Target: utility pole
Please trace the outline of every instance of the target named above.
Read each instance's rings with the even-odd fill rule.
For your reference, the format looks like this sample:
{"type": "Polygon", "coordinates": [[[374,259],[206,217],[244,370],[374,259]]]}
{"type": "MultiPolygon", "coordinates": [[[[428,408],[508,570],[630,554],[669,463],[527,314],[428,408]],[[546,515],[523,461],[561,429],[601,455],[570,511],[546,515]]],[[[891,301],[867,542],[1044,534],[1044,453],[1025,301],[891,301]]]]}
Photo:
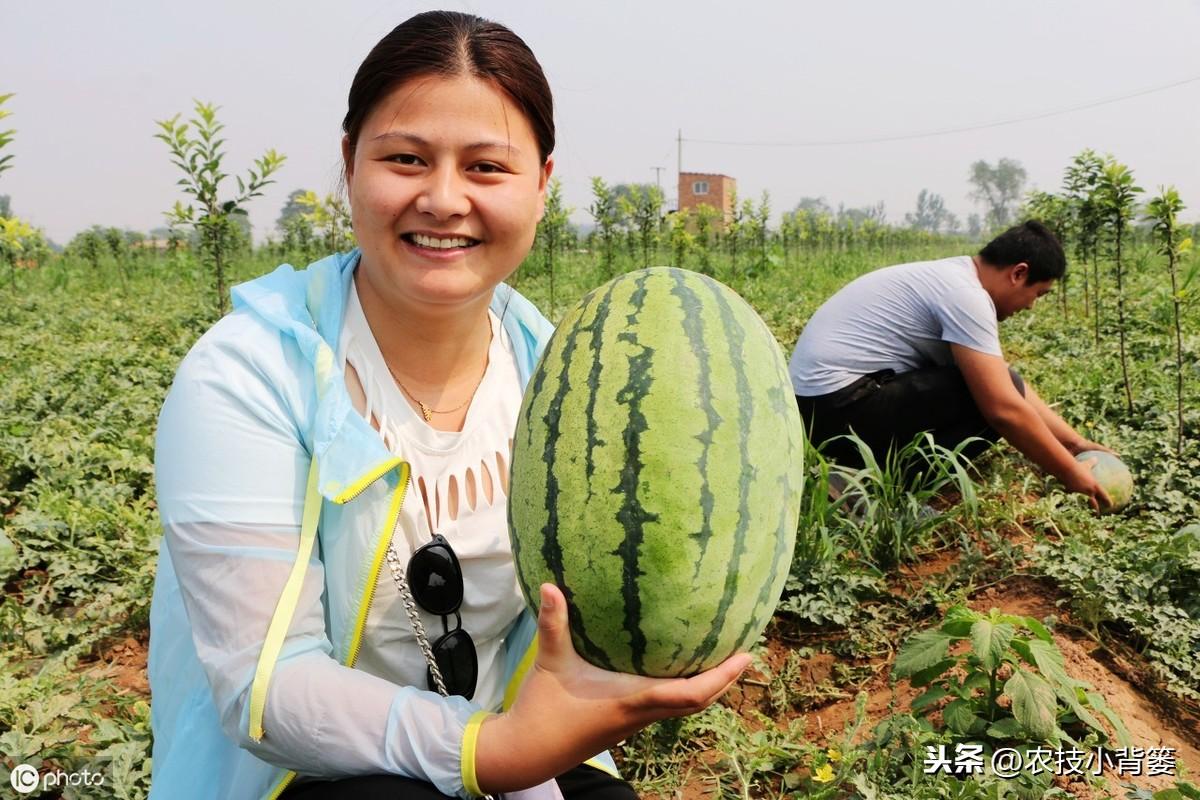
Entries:
{"type": "Polygon", "coordinates": [[[682,131],[680,127],[677,136],[677,180],[682,171],[682,131]]]}
{"type": "Polygon", "coordinates": [[[658,166],[654,166],[650,168],[655,171],[656,175],[656,183],[661,193],[661,172],[666,168],[658,166]]]}

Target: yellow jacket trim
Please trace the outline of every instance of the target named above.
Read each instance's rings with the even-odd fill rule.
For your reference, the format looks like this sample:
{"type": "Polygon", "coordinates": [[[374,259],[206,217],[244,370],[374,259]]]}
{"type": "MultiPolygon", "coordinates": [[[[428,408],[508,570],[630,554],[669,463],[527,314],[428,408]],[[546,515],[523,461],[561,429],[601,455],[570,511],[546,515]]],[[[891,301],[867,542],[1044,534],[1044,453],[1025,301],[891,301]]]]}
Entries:
{"type": "Polygon", "coordinates": [[[485,719],[493,715],[489,711],[478,711],[470,717],[464,730],[462,742],[460,761],[462,778],[465,790],[472,795],[481,797],[484,793],[477,782],[475,759],[479,733],[485,719]]]}
{"type": "Polygon", "coordinates": [[[371,484],[403,462],[398,458],[393,458],[384,462],[378,467],[367,473],[344,490],[333,497],[333,502],[339,504],[345,504],[362,492],[371,484]]]}
{"type": "Polygon", "coordinates": [[[399,468],[399,483],[394,493],[385,522],[385,527],[379,535],[376,549],[367,576],[364,594],[359,608],[345,662],[347,666],[353,667],[357,660],[368,615],[377,583],[378,577],[394,532],[402,504],[404,500],[409,481],[410,468],[408,463],[398,460],[399,468]]]}
{"type": "Polygon", "coordinates": [[[517,666],[505,689],[501,708],[506,711],[511,708],[525,676],[534,663],[538,647],[538,637],[536,633],[517,666]]]}
{"type": "MultiPolygon", "coordinates": [[[[259,742],[265,733],[262,724],[266,696],[270,678],[299,599],[299,592],[315,540],[322,504],[318,484],[318,465],[313,458],[308,478],[299,550],[283,592],[272,618],[251,689],[250,737],[259,742]],[[278,643],[271,638],[279,629],[278,643]]],[[[376,582],[407,488],[409,473],[408,464],[399,459],[392,459],[380,469],[373,470],[335,498],[333,502],[346,503],[389,470],[400,466],[399,486],[394,493],[385,528],[372,560],[367,587],[361,603],[346,661],[346,666],[353,666],[358,654],[376,582]]],[[[289,770],[266,796],[264,800],[276,800],[293,781],[297,773],[289,770]]]]}
{"type": "Polygon", "coordinates": [[[317,487],[318,479],[317,462],[315,456],[310,463],[300,539],[297,555],[271,620],[257,664],[251,688],[248,736],[255,742],[260,742],[265,734],[262,725],[269,682],[295,612],[315,540],[321,509],[321,504],[317,487]]]}

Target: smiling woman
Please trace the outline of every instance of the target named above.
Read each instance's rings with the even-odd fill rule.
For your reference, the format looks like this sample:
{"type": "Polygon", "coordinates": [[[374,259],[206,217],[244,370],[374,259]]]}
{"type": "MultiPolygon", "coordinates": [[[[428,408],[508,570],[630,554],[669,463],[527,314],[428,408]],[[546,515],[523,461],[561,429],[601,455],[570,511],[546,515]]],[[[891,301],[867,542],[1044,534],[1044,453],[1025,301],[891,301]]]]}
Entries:
{"type": "Polygon", "coordinates": [[[154,736],[152,798],[431,797],[522,791],[526,798],[630,798],[605,750],[656,719],[699,711],[725,691],[749,661],[743,654],[690,679],[659,680],[602,671],[581,660],[572,648],[562,593],[543,585],[540,613],[524,608],[505,524],[511,443],[522,392],[552,328],[531,304],[503,283],[530,251],[553,164],[553,104],[543,72],[525,43],[505,27],[464,13],[432,12],[415,16],[384,37],[363,62],[351,86],[342,149],[354,230],[361,247],[296,270],[288,265],[234,290],[234,311],[203,336],[181,365],[161,414],[156,449],[157,500],[165,529],[152,608],[150,665],[154,736]]]}

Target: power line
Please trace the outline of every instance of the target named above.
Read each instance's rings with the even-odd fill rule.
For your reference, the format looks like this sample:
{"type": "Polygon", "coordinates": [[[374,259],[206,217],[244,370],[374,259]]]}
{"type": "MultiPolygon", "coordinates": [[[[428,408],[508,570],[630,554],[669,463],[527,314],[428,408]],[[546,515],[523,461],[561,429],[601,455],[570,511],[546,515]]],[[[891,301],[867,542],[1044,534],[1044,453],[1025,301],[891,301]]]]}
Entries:
{"type": "Polygon", "coordinates": [[[1123,101],[1137,97],[1171,89],[1200,80],[1199,75],[1168,83],[1146,88],[1122,95],[1042,112],[979,124],[904,134],[832,140],[815,140],[791,142],[764,142],[696,139],[688,138],[680,140],[695,143],[735,146],[788,148],[795,147],[815,147],[881,143],[934,137],[985,129],[1042,119],[1123,101]]]}

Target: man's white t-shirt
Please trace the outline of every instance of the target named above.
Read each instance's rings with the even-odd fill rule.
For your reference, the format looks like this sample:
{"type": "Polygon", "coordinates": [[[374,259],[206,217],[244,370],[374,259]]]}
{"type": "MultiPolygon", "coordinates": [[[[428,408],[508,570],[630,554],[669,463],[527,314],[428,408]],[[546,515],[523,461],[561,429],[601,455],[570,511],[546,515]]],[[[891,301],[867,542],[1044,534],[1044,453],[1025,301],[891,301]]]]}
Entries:
{"type": "Polygon", "coordinates": [[[790,361],[789,372],[796,395],[812,397],[827,394],[849,385],[863,375],[890,368],[897,373],[934,366],[947,366],[953,363],[950,344],[958,344],[986,354],[1002,356],[995,305],[981,284],[971,256],[958,257],[890,266],[862,275],[838,291],[815,312],[799,337],[790,361]]]}

